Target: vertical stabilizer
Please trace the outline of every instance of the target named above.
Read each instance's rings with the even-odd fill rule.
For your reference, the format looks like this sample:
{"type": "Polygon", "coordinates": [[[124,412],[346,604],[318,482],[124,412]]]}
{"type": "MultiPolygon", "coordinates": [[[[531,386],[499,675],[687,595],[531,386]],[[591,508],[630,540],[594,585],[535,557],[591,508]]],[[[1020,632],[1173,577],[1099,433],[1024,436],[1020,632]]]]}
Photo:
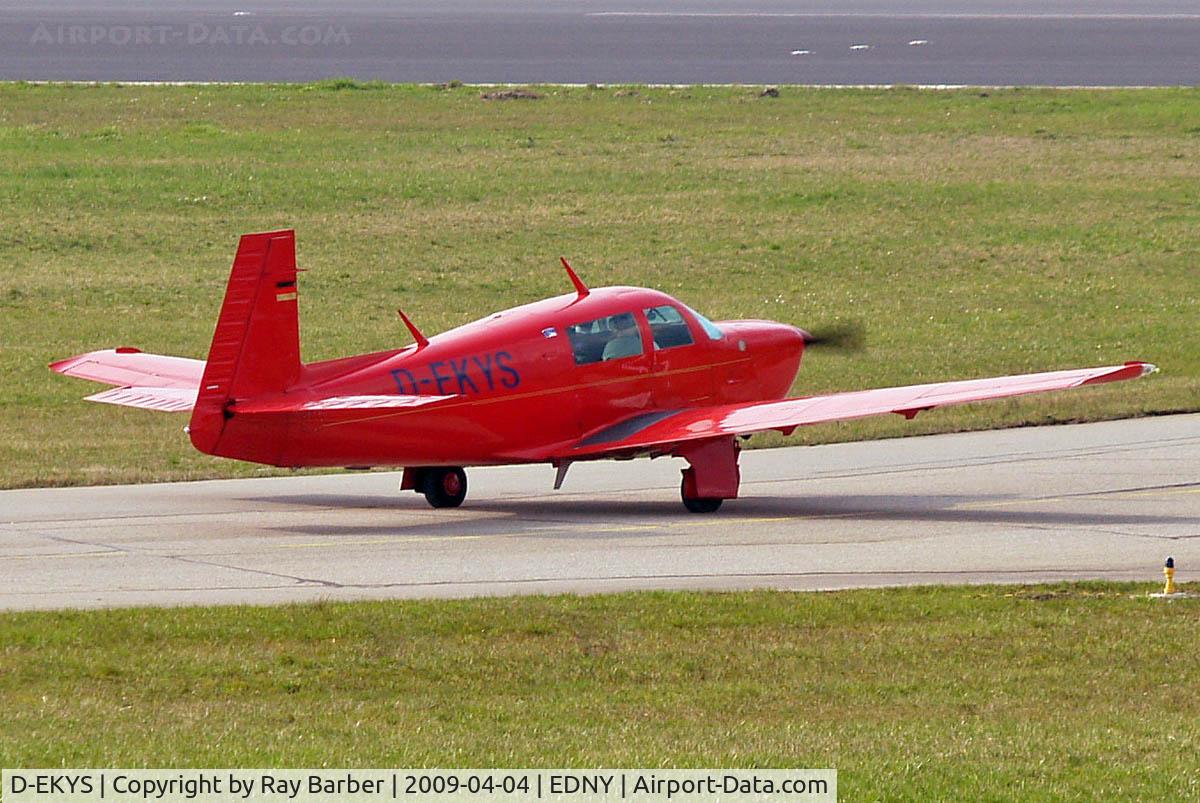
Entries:
{"type": "Polygon", "coordinates": [[[231,402],[264,394],[282,392],[295,382],[300,372],[298,313],[294,231],[283,231],[245,235],[241,237],[211,345],[189,429],[192,443],[204,453],[215,453],[227,417],[226,412],[231,402]]]}

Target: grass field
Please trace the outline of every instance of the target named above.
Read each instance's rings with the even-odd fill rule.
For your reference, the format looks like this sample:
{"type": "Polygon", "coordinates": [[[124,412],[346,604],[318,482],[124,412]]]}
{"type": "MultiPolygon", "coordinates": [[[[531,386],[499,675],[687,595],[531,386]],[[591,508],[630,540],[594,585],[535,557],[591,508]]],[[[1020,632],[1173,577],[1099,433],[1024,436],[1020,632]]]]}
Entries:
{"type": "Polygon", "coordinates": [[[114,344],[203,358],[239,233],[291,226],[298,230],[305,357],[314,359],[394,346],[406,340],[393,311],[401,303],[428,333],[567,288],[556,257],[567,254],[590,284],[654,284],[714,317],[767,317],[813,328],[854,319],[866,325],[867,350],[859,355],[812,354],[794,390],[806,393],[1148,359],[1164,372],[1144,382],[928,414],[914,421],[870,421],[808,429],[794,443],[1200,409],[1200,349],[1196,348],[1200,169],[1200,90],[1075,91],[1051,90],[960,91],[783,89],[779,98],[760,98],[753,88],[541,88],[541,100],[487,101],[477,89],[371,85],[335,81],[311,86],[162,87],[0,86],[0,487],[228,476],[263,470],[194,454],[181,431],[185,419],[81,402],[97,386],[49,374],[50,360],[114,344]]]}
{"type": "Polygon", "coordinates": [[[236,608],[145,609],[0,615],[0,690],[6,724],[0,731],[2,766],[246,766],[837,767],[842,800],[1195,799],[1200,793],[1200,718],[1197,601],[1149,601],[1144,585],[1080,584],[1059,586],[901,589],[810,594],[762,592],[730,594],[673,593],[236,608]]]}

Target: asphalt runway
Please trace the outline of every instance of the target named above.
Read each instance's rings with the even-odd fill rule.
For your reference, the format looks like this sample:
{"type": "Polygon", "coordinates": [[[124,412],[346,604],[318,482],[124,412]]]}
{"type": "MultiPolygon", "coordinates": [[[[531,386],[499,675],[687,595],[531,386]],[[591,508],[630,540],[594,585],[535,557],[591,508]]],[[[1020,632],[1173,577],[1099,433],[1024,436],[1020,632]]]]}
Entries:
{"type": "Polygon", "coordinates": [[[140,605],[212,604],[693,588],[711,589],[772,588],[804,590],[906,584],[1016,582],[1093,578],[1156,581],[1167,554],[1177,558],[1180,581],[1200,576],[1200,414],[1092,424],[1020,429],[745,452],[742,459],[743,497],[704,517],[684,512],[678,498],[679,460],[574,465],[562,492],[551,491],[553,470],[542,466],[472,469],[468,500],[461,509],[434,511],[416,493],[396,491],[398,473],[370,473],[111,487],[0,491],[0,608],[17,609],[140,605]]]}
{"type": "Polygon", "coordinates": [[[591,0],[499,3],[486,0],[352,0],[348,2],[281,0],[165,0],[151,4],[129,0],[52,0],[48,2],[0,2],[0,80],[175,81],[308,81],[337,76],[405,82],[534,83],[695,83],[1073,85],[1193,85],[1200,82],[1200,6],[1181,0],[981,0],[970,2],[875,0],[707,0],[591,0]]]}

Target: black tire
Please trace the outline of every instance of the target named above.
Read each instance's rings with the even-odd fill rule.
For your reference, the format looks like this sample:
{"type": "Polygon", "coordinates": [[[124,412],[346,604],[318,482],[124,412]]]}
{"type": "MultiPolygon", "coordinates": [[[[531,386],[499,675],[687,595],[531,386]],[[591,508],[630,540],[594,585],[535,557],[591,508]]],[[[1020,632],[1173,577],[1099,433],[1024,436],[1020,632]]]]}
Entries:
{"type": "Polygon", "coordinates": [[[686,478],[681,486],[681,496],[684,506],[689,512],[696,513],[712,513],[719,509],[723,501],[721,498],[694,497],[687,496],[685,491],[686,483],[686,478]]]}
{"type": "Polygon", "coordinates": [[[435,508],[452,508],[460,506],[464,500],[467,492],[467,480],[465,472],[461,467],[429,468],[424,474],[422,491],[430,505],[435,508]]]}

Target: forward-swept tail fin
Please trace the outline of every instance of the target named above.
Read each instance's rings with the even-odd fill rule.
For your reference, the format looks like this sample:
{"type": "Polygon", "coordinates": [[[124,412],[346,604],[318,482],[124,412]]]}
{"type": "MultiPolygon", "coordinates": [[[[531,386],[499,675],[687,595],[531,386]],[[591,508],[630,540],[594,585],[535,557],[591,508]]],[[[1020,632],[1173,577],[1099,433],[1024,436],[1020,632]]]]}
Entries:
{"type": "Polygon", "coordinates": [[[294,230],[245,235],[241,237],[211,345],[189,429],[192,444],[205,453],[216,453],[229,405],[239,398],[282,392],[295,382],[301,370],[299,347],[297,277],[294,230]]]}

